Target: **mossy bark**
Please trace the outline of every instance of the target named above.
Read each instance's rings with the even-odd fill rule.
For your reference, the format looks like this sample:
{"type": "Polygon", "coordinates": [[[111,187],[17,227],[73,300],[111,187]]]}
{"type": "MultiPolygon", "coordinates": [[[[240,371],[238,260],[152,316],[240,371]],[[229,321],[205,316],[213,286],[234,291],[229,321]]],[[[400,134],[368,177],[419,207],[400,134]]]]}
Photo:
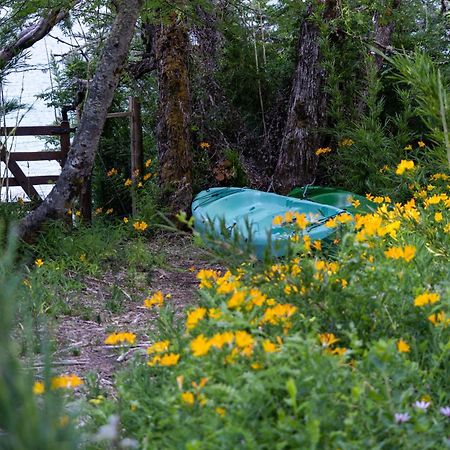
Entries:
{"type": "Polygon", "coordinates": [[[159,168],[159,178],[164,202],[167,204],[172,214],[189,210],[192,199],[192,155],[189,124],[191,107],[190,100],[190,89],[188,71],[189,39],[186,24],[183,18],[173,12],[168,21],[158,26],[156,33],[156,54],[159,98],[158,103],[157,143],[158,147],[159,168]]]}

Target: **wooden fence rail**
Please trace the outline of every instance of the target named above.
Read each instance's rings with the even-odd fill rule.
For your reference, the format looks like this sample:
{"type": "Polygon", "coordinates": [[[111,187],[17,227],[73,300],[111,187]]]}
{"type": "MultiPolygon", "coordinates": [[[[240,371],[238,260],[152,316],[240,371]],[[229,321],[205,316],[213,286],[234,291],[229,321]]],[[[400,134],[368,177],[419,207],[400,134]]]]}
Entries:
{"type": "MultiPolygon", "coordinates": [[[[16,162],[21,161],[31,161],[56,160],[63,167],[70,149],[70,136],[76,129],[70,127],[67,114],[68,108],[64,106],[62,110],[63,119],[59,125],[47,126],[0,127],[0,139],[15,136],[59,136],[61,149],[56,151],[16,152],[8,152],[6,148],[0,144],[0,158],[7,166],[13,177],[7,177],[2,179],[2,186],[20,186],[32,201],[41,201],[40,196],[34,186],[40,184],[55,183],[58,179],[59,175],[27,176],[16,162]]],[[[141,106],[137,98],[129,97],[129,111],[109,113],[106,118],[130,118],[131,178],[135,181],[136,173],[143,174],[143,148],[141,106]]],[[[91,180],[87,180],[87,188],[80,198],[80,208],[82,217],[87,221],[91,221],[92,207],[91,180]]],[[[132,205],[133,215],[136,211],[136,195],[133,189],[132,194],[132,205]]]]}
{"type": "Polygon", "coordinates": [[[16,161],[45,161],[56,160],[63,166],[70,148],[70,134],[76,130],[70,127],[69,121],[64,116],[64,120],[59,125],[51,126],[34,126],[12,127],[0,127],[0,136],[7,138],[14,136],[59,136],[60,142],[61,150],[57,151],[15,152],[10,152],[2,145],[0,149],[0,158],[7,166],[13,177],[5,177],[2,181],[2,185],[15,186],[20,186],[32,201],[41,201],[40,195],[33,185],[44,184],[56,181],[60,177],[56,175],[36,176],[26,176],[16,161]]]}

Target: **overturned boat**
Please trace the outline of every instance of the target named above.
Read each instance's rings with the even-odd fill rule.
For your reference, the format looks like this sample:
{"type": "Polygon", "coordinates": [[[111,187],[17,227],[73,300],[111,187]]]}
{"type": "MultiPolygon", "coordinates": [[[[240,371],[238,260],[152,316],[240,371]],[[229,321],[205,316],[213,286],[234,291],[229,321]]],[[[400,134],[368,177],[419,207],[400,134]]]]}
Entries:
{"type": "Polygon", "coordinates": [[[238,237],[250,246],[258,258],[262,258],[268,250],[274,256],[282,256],[286,254],[289,240],[296,234],[308,235],[312,241],[324,239],[334,233],[335,229],[324,224],[329,220],[345,211],[332,206],[309,201],[246,188],[225,187],[227,188],[210,188],[199,193],[195,198],[192,204],[192,212],[194,219],[194,227],[201,235],[214,234],[221,239],[232,239],[238,237]]]}

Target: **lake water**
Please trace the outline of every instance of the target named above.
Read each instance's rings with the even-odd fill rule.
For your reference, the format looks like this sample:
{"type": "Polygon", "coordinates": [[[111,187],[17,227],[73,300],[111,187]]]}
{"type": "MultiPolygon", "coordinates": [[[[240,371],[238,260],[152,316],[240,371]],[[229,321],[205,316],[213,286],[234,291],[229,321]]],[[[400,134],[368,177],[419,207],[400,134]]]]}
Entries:
{"type": "MultiPolygon", "coordinates": [[[[3,93],[6,99],[16,98],[23,104],[27,105],[26,109],[11,114],[6,117],[6,126],[15,126],[20,119],[20,126],[53,125],[59,116],[60,112],[46,106],[46,102],[35,96],[51,88],[55,80],[51,80],[48,62],[52,54],[63,54],[68,52],[69,46],[51,37],[47,37],[33,45],[29,52],[29,58],[25,61],[34,69],[11,73],[3,84],[3,93]]],[[[37,161],[33,162],[17,162],[27,176],[40,175],[59,175],[61,169],[59,164],[55,161],[37,161]]],[[[42,138],[30,137],[15,137],[7,139],[7,148],[14,152],[27,151],[39,151],[45,149],[45,143],[42,138]]],[[[1,191],[1,200],[14,201],[19,197],[27,198],[23,190],[19,187],[11,187],[7,190],[4,185],[1,191]]],[[[52,185],[36,185],[37,190],[43,198],[50,192],[52,185]]],[[[5,165],[1,162],[1,176],[5,176],[5,165]]],[[[60,32],[53,30],[52,35],[61,37],[60,32]]],[[[64,41],[71,41],[65,35],[64,41]]],[[[4,143],[4,137],[0,140],[4,143]]]]}

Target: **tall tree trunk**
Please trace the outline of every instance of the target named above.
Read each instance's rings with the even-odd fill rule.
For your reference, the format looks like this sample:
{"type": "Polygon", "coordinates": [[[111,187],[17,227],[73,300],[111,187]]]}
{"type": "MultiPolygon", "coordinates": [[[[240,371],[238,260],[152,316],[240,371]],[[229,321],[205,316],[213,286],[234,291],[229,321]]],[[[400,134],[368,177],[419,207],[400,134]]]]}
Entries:
{"type": "Polygon", "coordinates": [[[113,99],[114,92],[117,86],[121,72],[127,57],[134,30],[135,24],[139,15],[143,0],[122,0],[118,7],[118,13],[104,47],[93,79],[90,85],[80,123],[74,138],[73,144],[59,178],[53,189],[40,206],[24,218],[19,224],[18,235],[24,240],[30,240],[35,232],[39,230],[42,225],[47,219],[60,217],[64,214],[65,204],[81,192],[91,176],[95,155],[106,118],[107,112],[113,99]]]}
{"type": "MultiPolygon", "coordinates": [[[[320,49],[320,30],[313,16],[314,8],[311,4],[301,25],[297,54],[298,60],[292,86],[286,123],[277,164],[272,179],[274,190],[285,195],[293,186],[311,183],[315,179],[318,159],[315,153],[320,144],[319,129],[325,126],[326,118],[326,96],[324,92],[325,73],[321,65],[322,57],[320,49]]],[[[322,0],[317,2],[324,5],[323,20],[327,21],[335,17],[337,8],[336,0],[322,0]]]]}
{"type": "Polygon", "coordinates": [[[192,200],[192,156],[189,125],[190,115],[190,93],[188,71],[188,59],[189,47],[188,30],[184,18],[180,18],[175,12],[170,15],[169,22],[158,26],[156,34],[156,54],[159,98],[158,105],[157,143],[158,147],[159,171],[160,184],[164,201],[169,207],[172,214],[176,214],[180,211],[188,211],[192,200]]]}

